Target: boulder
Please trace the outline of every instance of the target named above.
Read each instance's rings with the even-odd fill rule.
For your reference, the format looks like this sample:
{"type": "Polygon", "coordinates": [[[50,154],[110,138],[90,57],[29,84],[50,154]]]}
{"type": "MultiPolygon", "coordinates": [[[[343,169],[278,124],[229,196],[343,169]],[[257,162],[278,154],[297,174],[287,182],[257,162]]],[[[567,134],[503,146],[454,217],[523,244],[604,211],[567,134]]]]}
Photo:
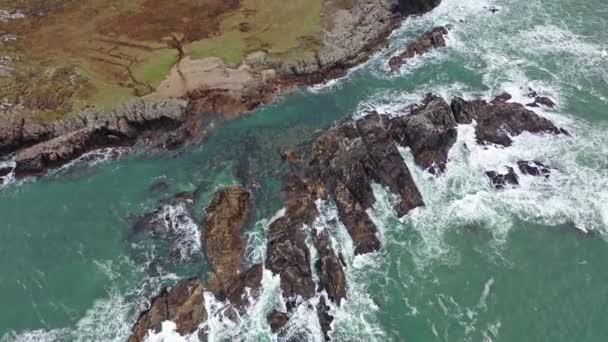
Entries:
{"type": "Polygon", "coordinates": [[[392,71],[396,71],[410,59],[418,55],[422,55],[436,48],[445,47],[446,45],[445,37],[448,33],[448,28],[441,26],[433,29],[423,34],[414,41],[409,44],[404,51],[397,55],[390,58],[388,65],[392,71]]]}
{"type": "Polygon", "coordinates": [[[211,269],[209,280],[209,289],[221,298],[226,298],[228,287],[232,285],[240,274],[244,249],[244,244],[241,237],[251,209],[250,193],[242,187],[232,186],[217,191],[206,210],[206,216],[202,226],[201,240],[211,269]]]}
{"type": "Polygon", "coordinates": [[[161,330],[161,326],[162,322],[169,320],[175,323],[177,327],[176,331],[182,335],[190,334],[197,330],[198,326],[207,320],[207,315],[203,293],[205,290],[201,281],[197,278],[193,278],[180,281],[177,285],[169,289],[166,288],[161,291],[159,295],[152,299],[148,310],[142,312],[132,329],[132,333],[128,342],[143,342],[150,331],[157,333],[161,330]]]}

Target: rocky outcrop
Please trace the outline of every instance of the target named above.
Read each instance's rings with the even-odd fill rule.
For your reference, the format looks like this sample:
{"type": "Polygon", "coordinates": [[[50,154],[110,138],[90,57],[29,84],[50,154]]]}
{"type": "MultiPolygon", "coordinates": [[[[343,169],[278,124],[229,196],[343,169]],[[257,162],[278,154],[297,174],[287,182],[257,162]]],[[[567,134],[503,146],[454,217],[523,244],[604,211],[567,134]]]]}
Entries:
{"type": "Polygon", "coordinates": [[[312,279],[311,260],[310,252],[306,242],[308,234],[304,229],[304,225],[311,225],[318,213],[314,202],[314,198],[309,187],[301,178],[294,174],[290,174],[286,179],[282,190],[285,207],[285,215],[272,222],[269,229],[266,262],[266,267],[275,274],[279,275],[281,279],[281,288],[289,309],[296,305],[298,296],[303,299],[308,299],[314,296],[315,290],[314,283],[312,279]]]}
{"type": "Polygon", "coordinates": [[[419,105],[415,105],[409,108],[409,113],[390,119],[389,129],[394,138],[401,146],[410,147],[413,155],[417,164],[425,169],[429,169],[432,173],[443,171],[448,158],[448,152],[456,141],[457,135],[456,126],[457,124],[449,106],[442,98],[429,94],[419,105]]]}
{"type": "Polygon", "coordinates": [[[229,287],[233,284],[240,274],[244,249],[244,244],[241,237],[251,209],[250,192],[240,187],[235,186],[218,190],[206,210],[206,217],[202,227],[202,242],[211,270],[209,281],[209,288],[218,296],[222,298],[226,297],[229,287]]]}
{"type": "Polygon", "coordinates": [[[418,55],[422,55],[436,48],[445,47],[446,45],[445,37],[448,33],[448,28],[441,26],[433,29],[423,34],[414,41],[410,43],[402,53],[391,58],[388,63],[391,70],[396,71],[410,59],[418,55]]]}
{"type": "Polygon", "coordinates": [[[128,104],[112,112],[101,112],[90,110],[86,110],[75,116],[49,125],[37,123],[26,119],[10,118],[0,124],[0,152],[6,154],[19,150],[12,157],[17,164],[15,172],[17,177],[34,176],[43,174],[49,169],[58,167],[72,160],[93,149],[110,146],[128,146],[133,144],[146,133],[170,130],[178,127],[186,120],[185,101],[166,101],[154,102],[139,100],[128,104]]]}
{"type": "Polygon", "coordinates": [[[517,175],[512,167],[506,167],[506,172],[494,171],[487,171],[486,174],[490,180],[492,184],[496,189],[501,190],[505,189],[508,185],[519,185],[519,180],[517,175]]]}
{"type": "Polygon", "coordinates": [[[563,129],[559,129],[550,121],[527,109],[521,104],[513,102],[508,102],[501,97],[489,103],[484,100],[478,100],[466,101],[461,98],[452,99],[451,108],[454,116],[457,122],[461,124],[468,124],[475,120],[477,124],[476,127],[476,137],[478,142],[484,144],[490,143],[505,146],[509,146],[513,143],[511,137],[519,135],[524,132],[539,133],[561,134],[566,133],[563,129]]]}
{"type": "MultiPolygon", "coordinates": [[[[141,314],[134,326],[129,342],[138,342],[144,340],[148,330],[159,331],[162,321],[170,320],[177,324],[177,332],[184,335],[193,333],[207,318],[208,313],[204,309],[204,291],[211,291],[218,299],[226,302],[225,312],[232,317],[245,311],[249,296],[258,296],[263,274],[263,265],[258,264],[241,273],[242,260],[244,249],[242,238],[243,229],[249,216],[250,208],[250,193],[239,187],[229,187],[217,191],[207,209],[203,230],[202,242],[207,255],[211,271],[209,285],[205,288],[201,280],[194,278],[182,281],[170,289],[163,289],[159,295],[152,299],[150,308],[141,314]]],[[[164,203],[159,209],[145,215],[136,224],[136,229],[149,231],[156,235],[163,236],[169,229],[166,224],[163,206],[182,205],[192,206],[191,195],[181,194],[164,203]]]]}
{"type": "Polygon", "coordinates": [[[417,15],[425,13],[431,10],[440,4],[441,0],[398,0],[398,8],[400,12],[404,15],[417,15]]]}
{"type": "Polygon", "coordinates": [[[194,199],[192,193],[179,193],[163,203],[159,206],[151,211],[144,214],[136,220],[132,227],[134,233],[145,232],[157,237],[166,238],[177,230],[179,224],[188,224],[191,219],[190,214],[194,203],[194,199]],[[176,213],[172,210],[177,208],[179,209],[176,213]]]}
{"type": "Polygon", "coordinates": [[[181,281],[173,287],[163,289],[160,294],[151,300],[150,308],[142,313],[134,326],[128,342],[143,342],[150,330],[156,333],[160,331],[162,322],[169,320],[173,322],[177,325],[176,331],[183,335],[190,334],[197,330],[198,326],[207,319],[207,315],[203,293],[205,290],[201,281],[197,278],[192,278],[181,281]]]}
{"type": "Polygon", "coordinates": [[[377,114],[370,114],[352,124],[348,123],[328,131],[319,137],[313,146],[312,157],[309,163],[308,177],[323,185],[332,200],[336,203],[341,219],[349,231],[355,245],[355,253],[360,254],[372,252],[379,248],[379,241],[375,235],[376,229],[366,212],[376,201],[371,186],[373,182],[381,184],[397,195],[400,199],[395,206],[395,210],[401,217],[412,209],[424,204],[420,194],[404,161],[397,149],[395,143],[383,119],[377,114]]]}
{"type": "Polygon", "coordinates": [[[539,177],[542,176],[548,179],[551,173],[551,169],[546,165],[538,161],[527,161],[521,160],[517,162],[518,167],[522,174],[527,175],[539,177]]]}

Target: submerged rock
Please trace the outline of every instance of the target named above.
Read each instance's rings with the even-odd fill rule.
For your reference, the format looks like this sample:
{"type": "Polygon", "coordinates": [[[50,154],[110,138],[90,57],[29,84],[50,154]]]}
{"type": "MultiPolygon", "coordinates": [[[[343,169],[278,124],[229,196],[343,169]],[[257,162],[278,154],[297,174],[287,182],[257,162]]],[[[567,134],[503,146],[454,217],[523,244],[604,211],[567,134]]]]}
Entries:
{"type": "Polygon", "coordinates": [[[433,49],[446,46],[445,35],[448,35],[448,28],[441,26],[433,29],[423,34],[407,46],[405,51],[391,58],[388,63],[391,70],[396,71],[410,59],[418,55],[422,55],[433,49]]]}
{"type": "Polygon", "coordinates": [[[542,163],[538,161],[527,161],[521,160],[517,162],[519,170],[525,175],[538,176],[542,176],[548,179],[552,171],[549,167],[542,163]]]}
{"type": "Polygon", "coordinates": [[[202,227],[202,243],[210,265],[211,271],[209,279],[209,288],[220,297],[225,297],[229,286],[237,279],[241,270],[244,247],[242,236],[243,230],[247,222],[251,208],[250,193],[242,187],[234,186],[218,190],[206,210],[206,217],[202,227]]]}
{"type": "Polygon", "coordinates": [[[518,185],[519,181],[518,177],[512,167],[506,167],[507,172],[492,171],[487,171],[486,174],[495,188],[500,190],[504,189],[509,185],[518,185]]]}
{"type": "Polygon", "coordinates": [[[179,230],[178,225],[188,224],[193,221],[190,215],[194,203],[194,199],[192,193],[179,193],[163,203],[158,207],[142,216],[135,221],[132,228],[135,233],[146,232],[154,236],[162,238],[166,238],[171,234],[179,230]],[[179,210],[173,212],[174,207],[179,210]]]}
{"type": "Polygon", "coordinates": [[[207,315],[203,293],[205,289],[201,281],[197,278],[192,278],[181,281],[170,289],[166,288],[161,291],[160,294],[151,300],[150,308],[142,313],[132,329],[132,334],[129,339],[129,342],[144,342],[149,330],[158,333],[161,329],[161,323],[168,320],[175,323],[177,327],[176,331],[182,335],[190,334],[197,330],[198,326],[207,320],[207,315]]]}

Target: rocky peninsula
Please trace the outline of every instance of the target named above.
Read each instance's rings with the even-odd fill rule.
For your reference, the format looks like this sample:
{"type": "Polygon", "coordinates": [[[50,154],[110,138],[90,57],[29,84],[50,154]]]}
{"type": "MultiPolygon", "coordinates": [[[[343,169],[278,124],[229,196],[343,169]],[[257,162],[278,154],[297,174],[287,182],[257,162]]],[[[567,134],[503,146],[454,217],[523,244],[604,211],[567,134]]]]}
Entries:
{"type": "Polygon", "coordinates": [[[142,0],[135,11],[130,3],[110,5],[102,0],[75,3],[61,0],[52,5],[29,1],[10,5],[7,13],[20,13],[0,22],[0,32],[5,32],[13,38],[2,41],[8,48],[0,66],[2,84],[0,114],[0,158],[16,162],[14,173],[17,178],[40,175],[89,151],[100,147],[142,145],[149,150],[168,149],[202,141],[210,122],[235,118],[269,102],[296,87],[320,83],[346,74],[348,69],[365,61],[373,53],[386,44],[386,39],[405,17],[426,13],[438,4],[438,0],[333,0],[297,1],[289,6],[282,6],[280,1],[258,2],[254,0],[204,1],[203,8],[167,4],[154,0],[142,0]],[[74,46],[67,48],[48,44],[56,30],[67,34],[74,46]],[[83,24],[78,30],[73,30],[74,22],[83,24]],[[84,13],[94,14],[93,19],[84,13]]]}
{"type": "MultiPolygon", "coordinates": [[[[510,94],[502,94],[491,101],[454,98],[449,102],[429,93],[422,101],[390,115],[381,115],[373,111],[358,120],[348,120],[320,133],[311,144],[297,151],[285,151],[283,160],[290,165],[290,171],[284,176],[282,192],[284,213],[269,225],[265,262],[247,268],[243,260],[242,234],[251,208],[250,193],[239,186],[226,188],[218,191],[207,208],[201,229],[205,253],[211,266],[211,273],[207,286],[199,279],[186,279],[152,299],[150,309],[143,313],[133,328],[132,341],[143,341],[148,331],[159,332],[163,321],[170,320],[176,323],[178,332],[182,334],[198,333],[199,339],[204,340],[207,314],[204,308],[204,291],[208,291],[225,303],[224,316],[235,317],[246,312],[246,304],[259,295],[263,269],[279,276],[284,305],[268,312],[267,319],[272,331],[281,336],[287,332],[290,318],[299,306],[314,304],[325,340],[331,340],[331,324],[334,319],[330,312],[330,305],[339,306],[348,296],[348,285],[345,274],[347,265],[338,252],[333,249],[328,231],[310,229],[319,215],[317,201],[330,201],[336,205],[339,218],[352,238],[355,255],[378,252],[382,247],[377,228],[367,212],[377,202],[371,184],[380,184],[394,195],[393,209],[398,217],[407,215],[411,210],[424,205],[424,200],[410,172],[410,167],[420,167],[439,178],[449,165],[449,152],[457,138],[457,125],[476,121],[475,133],[478,144],[508,146],[514,137],[523,133],[560,135],[569,133],[519,103],[511,102],[510,94]],[[407,165],[397,147],[410,148],[416,165],[407,165]],[[311,241],[317,253],[312,253],[307,241],[311,241]]],[[[487,169],[489,185],[500,189],[517,185],[517,173],[507,165],[508,175],[487,169]]],[[[538,161],[519,160],[517,164],[520,174],[538,177],[550,177],[551,169],[538,161]]]]}

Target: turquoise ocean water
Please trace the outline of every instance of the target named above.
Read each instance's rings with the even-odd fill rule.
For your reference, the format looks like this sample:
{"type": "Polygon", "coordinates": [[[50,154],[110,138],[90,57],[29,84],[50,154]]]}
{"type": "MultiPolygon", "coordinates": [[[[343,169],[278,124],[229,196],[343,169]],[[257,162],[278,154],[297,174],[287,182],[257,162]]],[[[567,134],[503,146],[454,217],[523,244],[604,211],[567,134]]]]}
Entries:
{"type": "MultiPolygon", "coordinates": [[[[178,191],[195,191],[197,219],[216,188],[236,183],[235,169],[240,162],[248,164],[251,178],[262,184],[256,195],[255,223],[247,232],[249,262],[263,259],[267,222],[282,207],[278,197],[282,169],[279,155],[284,148],[308,143],[315,133],[348,116],[358,117],[370,109],[390,114],[432,92],[449,99],[454,96],[489,98],[506,90],[522,102],[529,87],[557,100],[556,110],[534,109],[570,131],[573,137],[519,136],[511,148],[501,149],[475,146],[472,126],[461,126],[446,173],[437,179],[416,168],[407,149],[402,151],[427,204],[399,220],[390,208],[390,196],[381,188],[375,188],[379,201],[371,212],[384,246],[380,253],[356,258],[343,227],[331,220],[337,214],[331,203],[319,203],[322,215],[315,224],[329,229],[347,261],[348,301],[340,308],[331,308],[336,320],[332,337],[338,341],[608,341],[608,75],[608,4],[601,0],[578,1],[572,0],[446,0],[425,17],[409,19],[391,38],[390,45],[344,79],[295,93],[238,121],[218,126],[204,144],[175,155],[145,157],[132,154],[118,161],[89,165],[77,163],[39,181],[8,185],[0,193],[0,341],[124,341],[135,318],[149,296],[187,275],[205,275],[206,265],[196,250],[179,263],[169,257],[164,243],[132,233],[132,219],[178,191]],[[397,74],[388,73],[387,59],[421,32],[446,23],[453,26],[448,38],[448,47],[416,59],[397,74]],[[484,176],[485,170],[512,164],[521,159],[537,159],[558,170],[547,180],[522,177],[521,187],[500,192],[491,188],[484,176]],[[166,180],[166,187],[153,187],[160,179],[166,180]]],[[[274,339],[264,317],[279,297],[277,279],[265,273],[261,298],[250,307],[247,317],[238,322],[210,320],[211,340],[270,341],[274,339]]],[[[317,341],[319,329],[311,312],[302,311],[292,320],[293,330],[309,330],[310,341],[317,341]]],[[[197,248],[184,239],[183,248],[197,248]]],[[[217,309],[209,297],[209,311],[217,309]]],[[[180,338],[167,333],[155,337],[180,338]]]]}

